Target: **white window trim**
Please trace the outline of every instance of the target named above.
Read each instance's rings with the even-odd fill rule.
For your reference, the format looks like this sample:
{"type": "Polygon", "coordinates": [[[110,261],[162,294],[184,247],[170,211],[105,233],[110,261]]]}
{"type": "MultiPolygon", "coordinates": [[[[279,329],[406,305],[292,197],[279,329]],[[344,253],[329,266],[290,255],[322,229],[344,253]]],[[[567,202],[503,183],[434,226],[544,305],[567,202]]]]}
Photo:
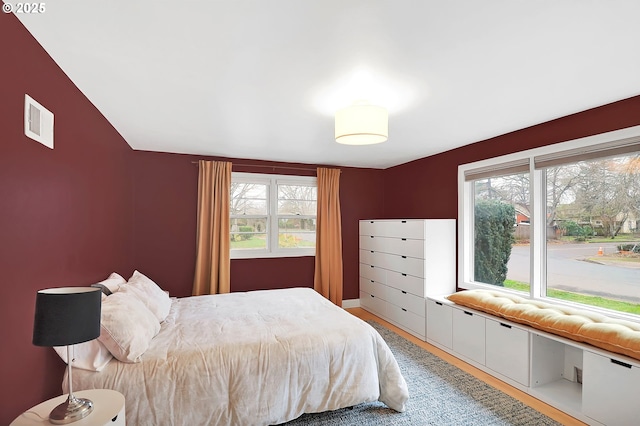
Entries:
{"type": "Polygon", "coordinates": [[[305,185],[310,185],[317,186],[317,178],[314,176],[298,176],[237,172],[232,172],[232,182],[240,182],[263,183],[267,185],[268,211],[267,218],[268,236],[268,247],[265,249],[240,249],[230,250],[230,259],[269,258],[315,256],[315,247],[311,248],[292,248],[284,249],[278,248],[278,241],[277,234],[278,226],[277,203],[277,184],[305,185]],[[276,235],[275,239],[271,231],[275,229],[276,235]]]}
{"type": "Polygon", "coordinates": [[[546,203],[540,203],[545,182],[543,170],[534,168],[534,157],[552,154],[559,154],[563,152],[636,137],[640,137],[640,125],[627,128],[555,144],[461,165],[458,168],[458,287],[464,289],[485,289],[498,290],[521,295],[523,293],[473,281],[473,253],[474,241],[472,209],[465,208],[474,204],[473,183],[465,181],[465,175],[474,170],[488,170],[525,159],[529,160],[531,205],[531,230],[533,237],[531,247],[530,285],[531,289],[530,297],[543,299],[547,302],[575,307],[635,321],[640,321],[637,315],[602,310],[596,307],[544,297],[546,293],[545,272],[546,242],[546,227],[538,225],[536,218],[546,217],[546,203]]]}

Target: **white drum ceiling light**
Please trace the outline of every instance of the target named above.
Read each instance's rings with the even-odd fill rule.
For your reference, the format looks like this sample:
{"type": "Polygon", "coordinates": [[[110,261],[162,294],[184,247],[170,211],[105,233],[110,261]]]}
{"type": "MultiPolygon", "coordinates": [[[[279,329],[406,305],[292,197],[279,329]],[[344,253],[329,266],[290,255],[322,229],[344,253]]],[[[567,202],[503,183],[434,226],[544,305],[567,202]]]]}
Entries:
{"type": "Polygon", "coordinates": [[[382,107],[373,105],[364,101],[359,101],[350,106],[338,110],[335,115],[335,139],[338,143],[350,145],[363,145],[374,144],[385,142],[388,138],[388,110],[382,107]]]}

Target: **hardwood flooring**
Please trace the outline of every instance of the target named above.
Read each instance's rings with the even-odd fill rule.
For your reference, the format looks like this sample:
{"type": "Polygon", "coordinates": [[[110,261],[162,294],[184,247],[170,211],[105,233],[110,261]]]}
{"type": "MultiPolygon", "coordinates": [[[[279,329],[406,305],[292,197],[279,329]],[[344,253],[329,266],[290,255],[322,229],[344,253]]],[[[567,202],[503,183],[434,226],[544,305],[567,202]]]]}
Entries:
{"type": "Polygon", "coordinates": [[[453,365],[474,376],[497,389],[511,396],[564,425],[570,426],[586,424],[553,407],[537,399],[526,393],[521,391],[478,369],[426,342],[421,340],[361,308],[347,308],[346,310],[352,314],[364,320],[372,320],[376,322],[453,365]]]}

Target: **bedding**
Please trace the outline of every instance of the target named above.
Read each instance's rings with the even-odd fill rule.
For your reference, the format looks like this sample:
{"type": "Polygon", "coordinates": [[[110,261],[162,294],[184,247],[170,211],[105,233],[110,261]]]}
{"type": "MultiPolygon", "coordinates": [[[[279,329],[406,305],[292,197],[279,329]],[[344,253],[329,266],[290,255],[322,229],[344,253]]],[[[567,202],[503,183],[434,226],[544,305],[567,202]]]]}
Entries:
{"type": "MultiPolygon", "coordinates": [[[[408,395],[407,386],[393,355],[381,336],[368,324],[336,306],[308,287],[180,298],[174,298],[168,315],[138,363],[127,363],[114,359],[99,372],[73,370],[74,389],[109,388],[125,394],[127,424],[136,425],[263,425],[284,423],[306,413],[327,411],[378,400],[397,411],[404,411],[408,395]]],[[[66,374],[63,389],[67,389],[66,374]]]]}

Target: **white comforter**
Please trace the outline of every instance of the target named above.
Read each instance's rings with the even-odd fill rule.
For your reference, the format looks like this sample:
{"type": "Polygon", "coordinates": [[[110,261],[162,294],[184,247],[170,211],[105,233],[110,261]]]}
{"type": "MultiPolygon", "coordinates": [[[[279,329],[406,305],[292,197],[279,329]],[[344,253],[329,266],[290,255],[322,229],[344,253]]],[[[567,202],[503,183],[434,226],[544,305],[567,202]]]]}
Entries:
{"type": "Polygon", "coordinates": [[[175,299],[168,317],[140,363],[128,364],[113,360],[100,372],[73,369],[74,389],[108,388],[120,391],[126,397],[126,420],[129,425],[265,425],[286,422],[306,413],[332,410],[377,400],[398,411],[404,411],[409,392],[395,359],[381,336],[369,325],[323,298],[312,289],[296,288],[175,299]]]}

